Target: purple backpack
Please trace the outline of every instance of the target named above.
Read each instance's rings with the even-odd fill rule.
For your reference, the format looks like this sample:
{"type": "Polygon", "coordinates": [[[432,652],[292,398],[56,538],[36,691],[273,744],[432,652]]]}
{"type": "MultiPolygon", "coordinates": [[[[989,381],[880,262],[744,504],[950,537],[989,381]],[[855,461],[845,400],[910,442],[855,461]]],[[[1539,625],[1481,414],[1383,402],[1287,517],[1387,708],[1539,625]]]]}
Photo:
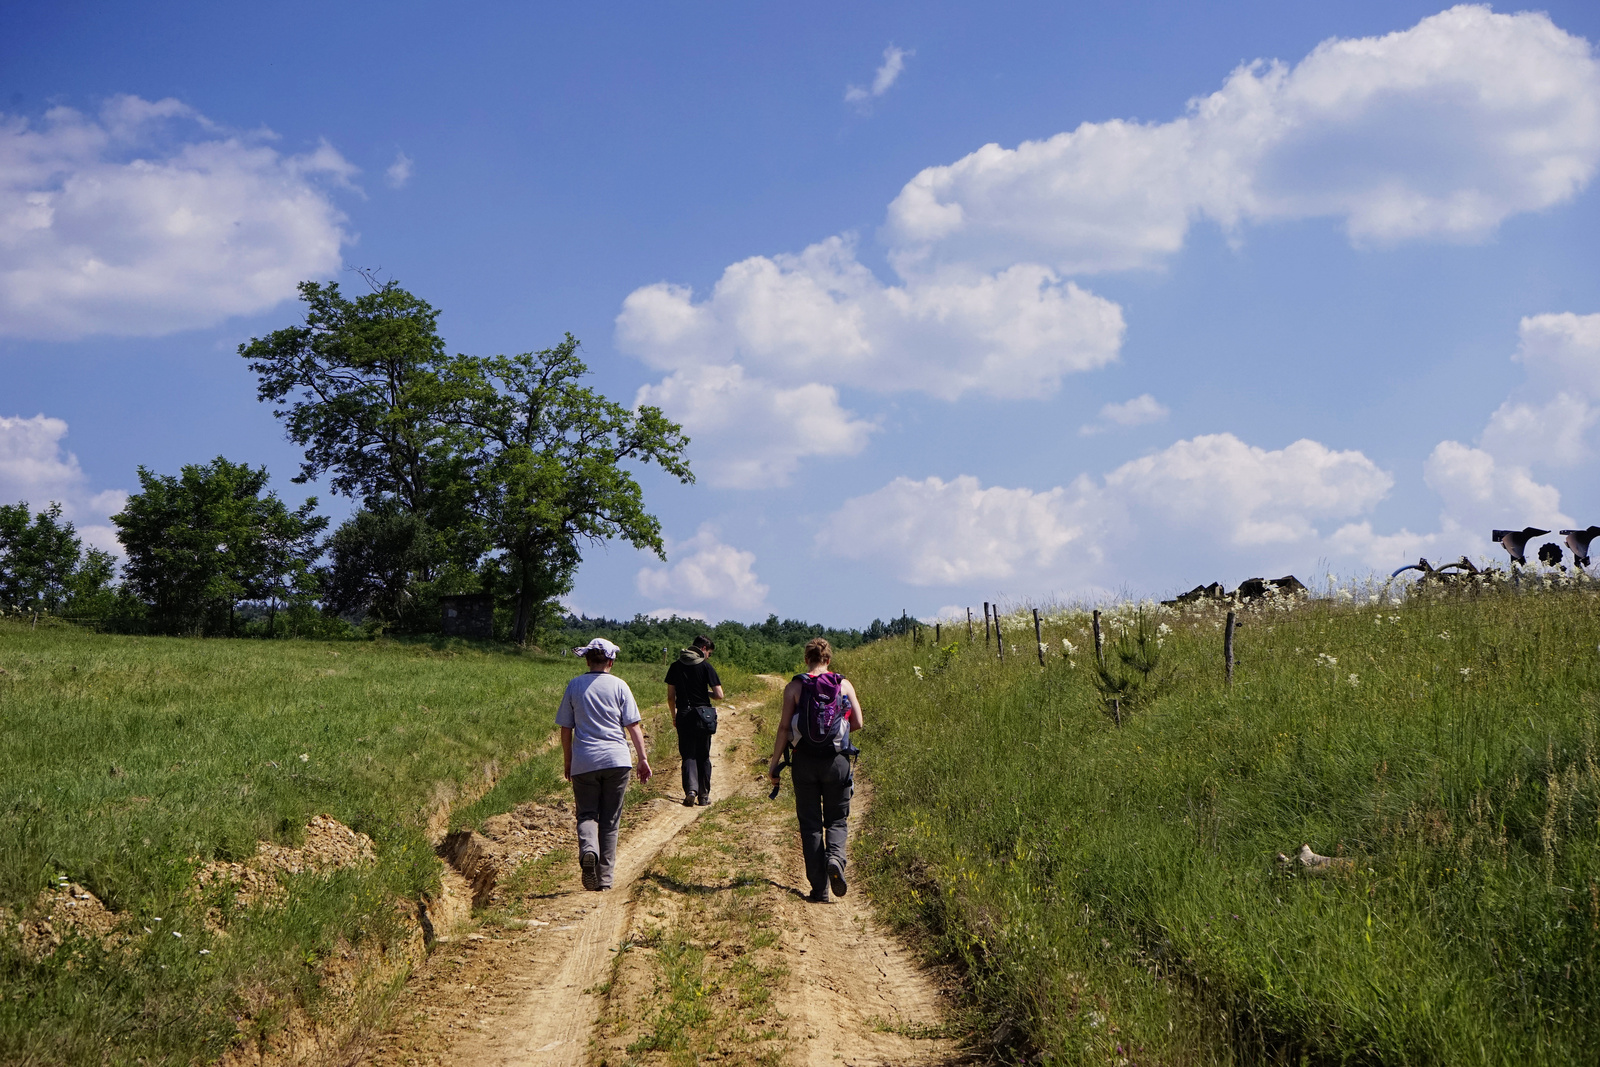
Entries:
{"type": "Polygon", "coordinates": [[[801,685],[795,713],[799,723],[799,744],[810,750],[837,753],[843,750],[847,736],[846,732],[849,708],[848,698],[842,692],[843,675],[829,671],[818,675],[802,674],[795,676],[801,685]]]}

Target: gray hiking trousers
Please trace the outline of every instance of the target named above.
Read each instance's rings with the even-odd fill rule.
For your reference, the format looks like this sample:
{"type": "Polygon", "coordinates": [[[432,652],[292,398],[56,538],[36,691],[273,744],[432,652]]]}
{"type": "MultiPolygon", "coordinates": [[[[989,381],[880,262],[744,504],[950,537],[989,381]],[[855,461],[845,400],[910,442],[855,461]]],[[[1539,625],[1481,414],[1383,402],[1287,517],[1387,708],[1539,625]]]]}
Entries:
{"type": "Polygon", "coordinates": [[[573,788],[580,856],[586,851],[598,855],[599,884],[603,889],[612,887],[617,848],[617,840],[624,799],[632,768],[625,766],[574,774],[571,780],[573,788]]]}
{"type": "Polygon", "coordinates": [[[807,878],[814,894],[820,895],[828,889],[828,863],[836,861],[842,871],[845,867],[848,820],[853,789],[852,767],[848,758],[841,754],[832,756],[807,754],[797,747],[792,757],[791,775],[807,878]]]}

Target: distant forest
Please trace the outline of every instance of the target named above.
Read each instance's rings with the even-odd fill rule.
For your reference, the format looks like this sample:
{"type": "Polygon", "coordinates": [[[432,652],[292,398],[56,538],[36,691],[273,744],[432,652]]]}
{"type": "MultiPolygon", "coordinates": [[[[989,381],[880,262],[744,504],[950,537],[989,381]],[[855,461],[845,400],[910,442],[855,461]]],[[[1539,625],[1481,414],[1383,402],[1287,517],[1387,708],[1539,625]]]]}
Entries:
{"type": "Polygon", "coordinates": [[[716,643],[712,662],[730,664],[749,671],[783,673],[799,667],[805,643],[815,637],[825,637],[835,649],[852,649],[885,636],[900,633],[916,622],[894,619],[887,623],[876,619],[865,630],[829,628],[792,619],[780,621],[775,614],[756,626],[727,620],[713,625],[697,619],[676,617],[661,619],[637,615],[630,622],[568,614],[559,631],[564,647],[576,647],[595,637],[604,637],[621,646],[624,661],[666,663],[699,634],[705,634],[716,643]]]}

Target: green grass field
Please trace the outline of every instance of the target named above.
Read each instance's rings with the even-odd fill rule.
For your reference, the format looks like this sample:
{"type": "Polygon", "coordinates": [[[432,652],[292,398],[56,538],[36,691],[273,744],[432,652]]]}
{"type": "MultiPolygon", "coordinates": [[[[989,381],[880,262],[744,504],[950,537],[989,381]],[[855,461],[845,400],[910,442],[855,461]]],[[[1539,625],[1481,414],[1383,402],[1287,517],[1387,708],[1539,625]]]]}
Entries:
{"type": "MultiPolygon", "coordinates": [[[[940,650],[899,637],[841,657],[869,714],[862,767],[875,784],[870,883],[897,921],[928,933],[933,948],[966,968],[979,1006],[1015,1053],[1049,1063],[1230,1063],[1557,1064],[1594,1061],[1600,1035],[1600,598],[1592,582],[1579,589],[1492,588],[1394,605],[1328,599],[1241,614],[1235,685],[1223,685],[1221,612],[1154,613],[1160,664],[1117,728],[1095,687],[1088,616],[1054,611],[1045,625],[1046,667],[1038,665],[1031,616],[1008,616],[1005,665],[978,641],[940,650]],[[1320,876],[1274,860],[1305,844],[1352,862],[1320,876]]],[[[1134,622],[1130,605],[1108,620],[1109,637],[1134,622]]]]}
{"type": "MultiPolygon", "coordinates": [[[[559,748],[547,747],[561,690],[580,663],[455,642],[236,641],[105,636],[57,624],[37,629],[0,621],[0,906],[20,917],[46,885],[64,876],[83,885],[126,919],[133,941],[109,952],[87,939],[70,940],[42,963],[22,954],[15,936],[0,936],[0,1062],[10,1064],[108,1063],[185,1064],[212,1060],[243,1032],[279,1025],[286,1003],[318,1011],[321,963],[342,945],[392,943],[407,933],[396,906],[436,887],[439,869],[425,835],[426,815],[444,799],[484,794],[489,767],[498,783],[475,804],[458,803],[455,822],[481,818],[560,787],[559,748]],[[261,840],[294,845],[309,816],[326,812],[375,840],[376,865],[289,879],[284,906],[244,909],[221,937],[208,932],[187,888],[200,861],[249,858],[261,840]]],[[[619,669],[644,705],[664,697],[657,665],[623,664],[619,669]]]]}

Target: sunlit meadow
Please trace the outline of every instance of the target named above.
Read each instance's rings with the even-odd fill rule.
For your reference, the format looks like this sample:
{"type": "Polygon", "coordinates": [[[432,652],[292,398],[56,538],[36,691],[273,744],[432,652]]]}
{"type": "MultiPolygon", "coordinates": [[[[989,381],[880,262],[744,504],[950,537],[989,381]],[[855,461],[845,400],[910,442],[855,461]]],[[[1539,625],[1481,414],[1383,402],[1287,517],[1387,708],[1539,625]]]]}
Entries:
{"type": "Polygon", "coordinates": [[[862,763],[874,784],[872,888],[898,921],[929,933],[931,948],[967,969],[978,1005],[1012,1053],[1052,1063],[1371,1062],[1375,1063],[1590,1063],[1600,1042],[1600,809],[1600,584],[1530,572],[1419,593],[1398,582],[1325,587],[1309,598],[1272,599],[1238,612],[1235,682],[1223,681],[1224,605],[1119,604],[1103,615],[1111,674],[1135,675],[1113,723],[1086,610],[1052,608],[1042,614],[1043,667],[1029,610],[1004,616],[1005,660],[962,624],[946,628],[944,645],[898,637],[842,657],[869,714],[862,763]],[[1302,844],[1335,861],[1312,869],[1297,861],[1302,844]],[[1140,655],[1139,632],[1148,640],[1146,674],[1117,666],[1140,655]]]}

